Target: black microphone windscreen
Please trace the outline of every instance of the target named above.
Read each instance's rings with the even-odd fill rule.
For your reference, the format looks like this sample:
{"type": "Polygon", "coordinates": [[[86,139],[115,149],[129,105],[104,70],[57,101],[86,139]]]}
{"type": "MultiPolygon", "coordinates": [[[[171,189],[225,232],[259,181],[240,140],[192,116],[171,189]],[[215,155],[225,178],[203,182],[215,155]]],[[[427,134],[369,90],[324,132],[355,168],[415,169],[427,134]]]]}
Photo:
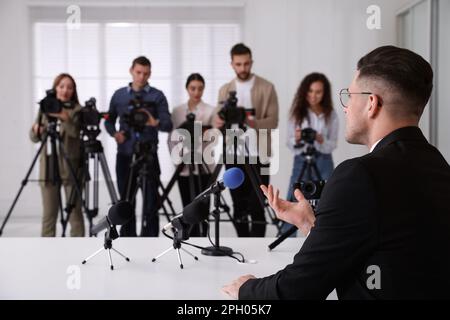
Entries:
{"type": "Polygon", "coordinates": [[[126,201],[119,201],[119,202],[115,204],[109,209],[108,216],[112,224],[117,225],[121,225],[127,222],[131,218],[133,211],[133,207],[130,202],[126,201]]]}

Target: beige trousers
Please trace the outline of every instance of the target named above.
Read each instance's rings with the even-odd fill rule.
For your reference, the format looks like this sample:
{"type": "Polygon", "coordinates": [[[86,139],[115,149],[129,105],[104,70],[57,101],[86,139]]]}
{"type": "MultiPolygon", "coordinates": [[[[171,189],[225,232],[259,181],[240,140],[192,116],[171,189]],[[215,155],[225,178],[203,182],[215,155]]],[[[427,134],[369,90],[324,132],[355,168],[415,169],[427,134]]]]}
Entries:
{"type": "MultiPolygon", "coordinates": [[[[56,226],[58,218],[58,214],[60,214],[59,206],[58,193],[59,192],[57,186],[49,184],[42,186],[41,185],[43,208],[42,229],[41,234],[42,237],[55,237],[56,233],[56,226]]],[[[78,197],[78,200],[70,215],[69,221],[70,227],[70,237],[83,237],[85,234],[84,222],[81,210],[81,202],[78,197]]],[[[66,199],[68,199],[73,187],[70,185],[64,185],[66,199]]],[[[65,204],[63,200],[63,210],[65,206],[65,204]]]]}

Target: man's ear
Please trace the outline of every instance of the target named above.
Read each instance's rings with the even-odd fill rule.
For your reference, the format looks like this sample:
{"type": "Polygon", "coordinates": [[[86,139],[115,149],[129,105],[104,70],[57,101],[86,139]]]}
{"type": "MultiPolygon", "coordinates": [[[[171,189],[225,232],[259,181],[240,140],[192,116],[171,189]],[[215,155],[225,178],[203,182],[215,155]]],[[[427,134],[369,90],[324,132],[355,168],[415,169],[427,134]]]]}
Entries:
{"type": "Polygon", "coordinates": [[[382,101],[380,97],[374,94],[370,94],[372,95],[369,95],[368,104],[368,114],[369,118],[373,118],[377,117],[381,109],[382,105],[382,101]]]}

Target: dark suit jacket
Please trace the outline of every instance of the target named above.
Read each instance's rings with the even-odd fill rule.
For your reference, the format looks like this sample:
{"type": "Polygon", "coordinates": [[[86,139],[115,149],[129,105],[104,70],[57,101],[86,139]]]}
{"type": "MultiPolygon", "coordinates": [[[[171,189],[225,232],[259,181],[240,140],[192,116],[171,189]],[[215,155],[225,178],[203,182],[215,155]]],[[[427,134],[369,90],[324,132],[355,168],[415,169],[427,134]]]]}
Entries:
{"type": "Polygon", "coordinates": [[[267,278],[248,280],[239,291],[239,299],[325,299],[335,287],[339,299],[411,299],[450,298],[450,167],[438,150],[427,142],[418,127],[406,127],[394,131],[381,140],[372,153],[346,161],[337,167],[325,187],[317,209],[315,225],[291,264],[281,271],[267,278]]]}

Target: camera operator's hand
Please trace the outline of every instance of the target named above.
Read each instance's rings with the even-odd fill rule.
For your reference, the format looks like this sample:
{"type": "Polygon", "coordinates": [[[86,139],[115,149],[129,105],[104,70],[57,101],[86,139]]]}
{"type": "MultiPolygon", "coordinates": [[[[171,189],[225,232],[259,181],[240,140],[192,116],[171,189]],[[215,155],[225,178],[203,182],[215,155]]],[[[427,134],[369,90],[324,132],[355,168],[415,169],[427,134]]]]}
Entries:
{"type": "Polygon", "coordinates": [[[114,137],[117,143],[120,144],[124,143],[126,139],[124,132],[125,131],[119,131],[114,134],[114,137]]]}
{"type": "Polygon", "coordinates": [[[41,125],[37,124],[39,123],[34,123],[32,127],[32,130],[33,132],[36,136],[41,135],[42,135],[45,129],[45,127],[41,125]]]}
{"type": "Polygon", "coordinates": [[[225,123],[225,121],[216,114],[213,118],[212,124],[214,128],[218,128],[219,129],[223,127],[225,123]]]}
{"type": "Polygon", "coordinates": [[[68,111],[63,109],[61,112],[57,113],[48,113],[48,115],[52,117],[57,118],[64,122],[68,120],[69,119],[69,115],[68,111]]]}
{"type": "Polygon", "coordinates": [[[277,217],[281,220],[294,225],[306,236],[314,225],[315,217],[313,210],[310,204],[303,195],[300,190],[296,189],[294,195],[298,202],[291,202],[279,198],[279,190],[277,189],[274,194],[273,185],[267,187],[261,184],[261,188],[264,194],[267,198],[270,206],[275,210],[277,217]]]}
{"type": "Polygon", "coordinates": [[[159,120],[158,120],[154,118],[153,118],[150,114],[149,119],[146,124],[146,125],[154,127],[157,127],[159,124],[159,120]]]}
{"type": "Polygon", "coordinates": [[[159,120],[155,119],[151,114],[150,112],[144,109],[140,109],[137,111],[146,113],[148,116],[148,121],[146,123],[147,126],[157,127],[159,124],[159,120]]]}
{"type": "Polygon", "coordinates": [[[301,130],[300,128],[296,128],[295,131],[295,142],[298,143],[300,142],[301,138],[301,130]]]}
{"type": "Polygon", "coordinates": [[[256,125],[255,118],[253,115],[249,114],[247,114],[246,118],[246,122],[249,127],[251,128],[255,128],[256,125]]]}
{"type": "Polygon", "coordinates": [[[316,135],[316,140],[319,144],[323,144],[324,140],[323,135],[322,135],[318,133],[316,135]]]}

